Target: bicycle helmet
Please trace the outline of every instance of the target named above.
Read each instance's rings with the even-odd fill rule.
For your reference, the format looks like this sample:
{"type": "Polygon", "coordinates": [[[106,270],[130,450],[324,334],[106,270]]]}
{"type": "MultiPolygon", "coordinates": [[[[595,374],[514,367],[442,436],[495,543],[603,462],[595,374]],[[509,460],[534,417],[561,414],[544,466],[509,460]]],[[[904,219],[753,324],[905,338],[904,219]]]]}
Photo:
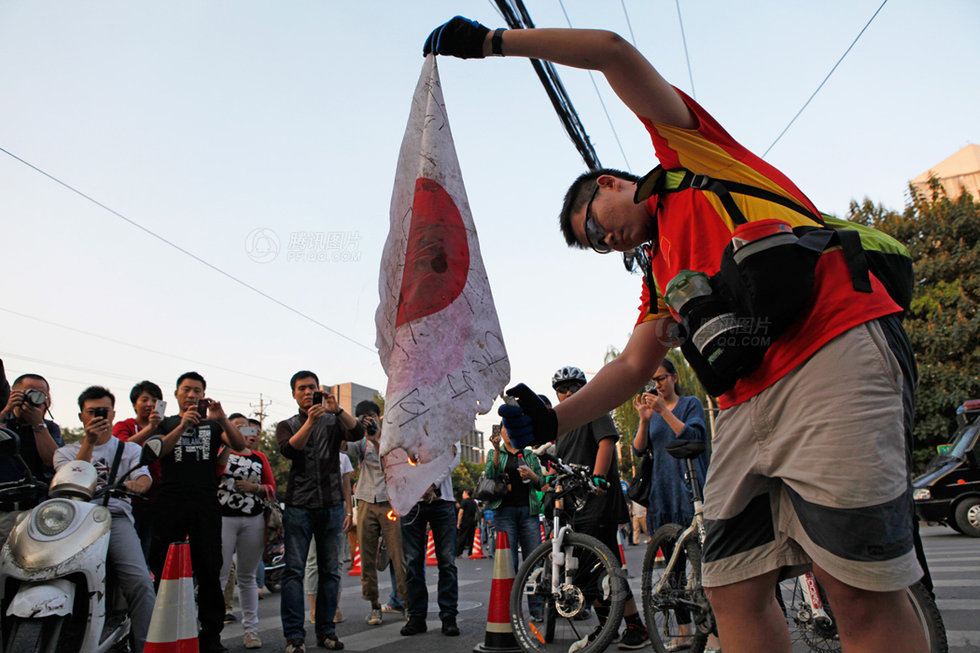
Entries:
{"type": "Polygon", "coordinates": [[[552,379],[552,386],[554,390],[561,385],[574,382],[584,385],[587,381],[586,377],[583,371],[577,367],[571,366],[565,366],[558,370],[554,375],[552,379]]]}

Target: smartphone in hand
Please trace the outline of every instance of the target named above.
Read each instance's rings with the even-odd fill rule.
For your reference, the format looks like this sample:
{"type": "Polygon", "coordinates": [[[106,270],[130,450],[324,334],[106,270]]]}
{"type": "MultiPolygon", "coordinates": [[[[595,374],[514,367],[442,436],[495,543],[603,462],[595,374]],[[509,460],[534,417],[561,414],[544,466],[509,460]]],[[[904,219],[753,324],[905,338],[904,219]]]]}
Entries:
{"type": "Polygon", "coordinates": [[[320,391],[314,391],[313,395],[312,405],[322,404],[324,400],[324,393],[320,391]]]}
{"type": "Polygon", "coordinates": [[[165,413],[167,402],[161,399],[156,401],[155,407],[155,411],[159,416],[162,420],[165,416],[165,413]]]}
{"type": "Polygon", "coordinates": [[[207,413],[210,402],[206,399],[201,399],[198,404],[197,411],[200,417],[204,420],[207,416],[207,413]]]}
{"type": "Polygon", "coordinates": [[[99,417],[108,419],[108,407],[93,407],[93,413],[94,417],[99,418],[99,417]]]}

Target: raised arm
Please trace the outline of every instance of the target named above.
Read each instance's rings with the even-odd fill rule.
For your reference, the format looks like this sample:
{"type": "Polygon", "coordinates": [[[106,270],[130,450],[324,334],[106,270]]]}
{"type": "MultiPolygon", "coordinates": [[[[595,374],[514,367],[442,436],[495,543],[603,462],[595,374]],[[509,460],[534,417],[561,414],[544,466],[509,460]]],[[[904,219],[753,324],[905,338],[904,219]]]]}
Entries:
{"type": "Polygon", "coordinates": [[[485,56],[517,56],[541,59],[564,65],[601,72],[620,99],[636,114],[655,121],[684,128],[696,127],[696,120],[680,96],[639,51],[617,34],[604,30],[551,28],[484,31],[488,28],[459,16],[431,32],[422,52],[467,58],[485,56]]]}

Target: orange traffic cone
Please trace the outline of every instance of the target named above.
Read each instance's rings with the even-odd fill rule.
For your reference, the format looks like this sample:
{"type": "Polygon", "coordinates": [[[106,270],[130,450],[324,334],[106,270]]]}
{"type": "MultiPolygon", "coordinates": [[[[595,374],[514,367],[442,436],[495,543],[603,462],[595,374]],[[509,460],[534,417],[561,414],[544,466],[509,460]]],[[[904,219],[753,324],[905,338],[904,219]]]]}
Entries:
{"type": "Polygon", "coordinates": [[[506,532],[500,532],[497,537],[496,550],[500,554],[495,556],[485,638],[484,642],[476,645],[473,649],[474,653],[519,653],[523,650],[517,644],[510,621],[509,606],[514,579],[512,556],[507,554],[509,549],[509,539],[506,532]]]}
{"type": "Polygon", "coordinates": [[[665,563],[665,557],[662,551],[662,549],[658,548],[657,553],[655,557],[655,563],[665,563]]]}
{"type": "Polygon", "coordinates": [[[549,539],[546,535],[543,521],[539,521],[541,540],[543,542],[549,539]]]}
{"type": "Polygon", "coordinates": [[[436,557],[435,546],[432,531],[429,529],[426,550],[425,566],[438,566],[438,561],[436,557]]]}
{"type": "Polygon", "coordinates": [[[361,565],[361,557],[359,549],[359,544],[355,542],[355,549],[354,551],[352,568],[349,570],[348,575],[351,576],[357,576],[361,575],[362,570],[361,565]]]}
{"type": "Polygon", "coordinates": [[[171,543],[162,574],[144,649],[145,653],[198,653],[197,609],[195,603],[189,542],[171,543]]]}
{"type": "Polygon", "coordinates": [[[471,554],[468,559],[486,559],[486,557],[483,553],[482,548],[482,542],[480,529],[479,528],[475,530],[473,543],[471,549],[471,554]]]}

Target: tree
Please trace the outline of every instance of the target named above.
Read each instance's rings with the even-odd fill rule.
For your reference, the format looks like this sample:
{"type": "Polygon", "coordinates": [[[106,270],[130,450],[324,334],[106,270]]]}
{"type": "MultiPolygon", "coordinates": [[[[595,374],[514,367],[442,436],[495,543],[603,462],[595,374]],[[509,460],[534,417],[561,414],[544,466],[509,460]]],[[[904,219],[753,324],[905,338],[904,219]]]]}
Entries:
{"type": "Polygon", "coordinates": [[[966,399],[980,397],[980,273],[980,205],[966,192],[953,201],[949,198],[937,181],[933,179],[928,197],[910,188],[912,199],[901,214],[886,210],[866,200],[861,204],[851,202],[848,220],[873,226],[893,236],[908,248],[914,267],[914,285],[912,301],[904,322],[918,362],[919,376],[914,434],[914,462],[919,468],[934,455],[936,446],[949,440],[955,429],[955,409],[966,399]]]}
{"type": "Polygon", "coordinates": [[[468,490],[472,493],[475,489],[480,476],[484,470],[484,465],[480,463],[461,461],[458,467],[452,473],[452,482],[455,493],[460,496],[463,490],[468,490]]]}

